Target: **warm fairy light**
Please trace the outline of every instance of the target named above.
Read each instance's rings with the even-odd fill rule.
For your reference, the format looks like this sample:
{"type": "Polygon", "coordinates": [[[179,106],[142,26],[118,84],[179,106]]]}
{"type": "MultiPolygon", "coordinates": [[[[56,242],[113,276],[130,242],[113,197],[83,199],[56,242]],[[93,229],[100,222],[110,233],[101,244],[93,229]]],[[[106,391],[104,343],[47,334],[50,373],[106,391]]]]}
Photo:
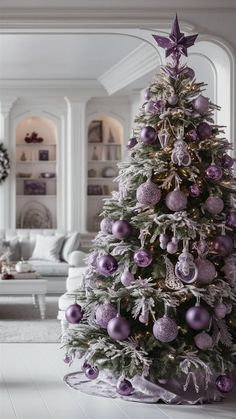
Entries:
{"type": "Polygon", "coordinates": [[[176,359],[175,358],[172,354],[168,354],[168,358],[172,360],[176,359]]]}

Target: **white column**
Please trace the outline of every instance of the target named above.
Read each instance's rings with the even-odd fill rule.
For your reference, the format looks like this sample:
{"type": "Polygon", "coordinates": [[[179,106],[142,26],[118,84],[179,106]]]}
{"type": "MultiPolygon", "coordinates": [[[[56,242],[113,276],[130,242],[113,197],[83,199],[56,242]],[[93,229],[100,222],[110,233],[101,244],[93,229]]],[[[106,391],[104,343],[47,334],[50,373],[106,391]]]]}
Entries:
{"type": "Polygon", "coordinates": [[[86,105],[88,98],[84,99],[74,99],[67,97],[66,99],[68,108],[67,123],[67,202],[67,230],[78,230],[81,232],[86,232],[86,219],[87,197],[87,138],[85,116],[86,105]]]}

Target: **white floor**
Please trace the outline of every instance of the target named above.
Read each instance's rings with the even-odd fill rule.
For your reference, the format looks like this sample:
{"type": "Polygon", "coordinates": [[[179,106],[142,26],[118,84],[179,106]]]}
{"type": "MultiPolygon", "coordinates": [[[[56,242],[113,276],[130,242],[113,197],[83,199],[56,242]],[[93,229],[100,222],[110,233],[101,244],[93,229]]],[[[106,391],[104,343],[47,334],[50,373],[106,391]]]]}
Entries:
{"type": "Polygon", "coordinates": [[[62,353],[57,344],[9,344],[0,344],[0,419],[74,419],[157,419],[236,419],[236,394],[232,395],[231,402],[201,406],[175,406],[139,404],[89,396],[66,387],[62,380],[65,373],[76,371],[75,365],[70,368],[61,361],[62,353]]]}

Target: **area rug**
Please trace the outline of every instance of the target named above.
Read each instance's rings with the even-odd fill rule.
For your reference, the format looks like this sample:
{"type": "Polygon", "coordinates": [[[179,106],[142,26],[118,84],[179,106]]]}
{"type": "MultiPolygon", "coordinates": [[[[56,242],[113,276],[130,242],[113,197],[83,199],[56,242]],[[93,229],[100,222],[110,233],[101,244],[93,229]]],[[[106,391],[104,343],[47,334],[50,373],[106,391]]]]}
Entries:
{"type": "Polygon", "coordinates": [[[41,321],[39,309],[32,304],[32,297],[16,297],[0,296],[0,343],[52,343],[60,341],[61,334],[60,323],[57,319],[58,305],[58,297],[52,296],[46,296],[46,319],[41,321]]]}

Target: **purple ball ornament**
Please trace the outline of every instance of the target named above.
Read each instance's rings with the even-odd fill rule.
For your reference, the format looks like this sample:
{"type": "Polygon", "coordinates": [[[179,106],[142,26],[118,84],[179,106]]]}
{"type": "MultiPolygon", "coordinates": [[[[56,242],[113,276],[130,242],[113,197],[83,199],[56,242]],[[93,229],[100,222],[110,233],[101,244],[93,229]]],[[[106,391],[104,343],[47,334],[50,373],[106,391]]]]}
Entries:
{"type": "Polygon", "coordinates": [[[167,245],[169,241],[169,239],[168,235],[167,235],[163,233],[161,233],[159,239],[160,244],[160,248],[164,250],[167,248],[167,245]]]}
{"type": "Polygon", "coordinates": [[[134,138],[130,138],[127,143],[127,148],[130,149],[131,149],[137,145],[138,141],[136,137],[132,137],[134,138]]]}
{"type": "Polygon", "coordinates": [[[166,205],[168,208],[170,210],[175,212],[184,210],[186,208],[187,204],[187,198],[186,194],[182,191],[178,189],[175,190],[170,192],[169,192],[166,197],[166,205]]]}
{"type": "Polygon", "coordinates": [[[118,393],[123,396],[128,396],[132,394],[134,390],[130,381],[124,378],[120,378],[117,383],[117,384],[116,388],[118,393]]]}
{"type": "Polygon", "coordinates": [[[219,235],[221,236],[217,236],[213,241],[213,248],[216,253],[220,256],[224,257],[229,256],[232,252],[234,247],[234,243],[231,237],[227,235],[219,235]]]}
{"type": "Polygon", "coordinates": [[[211,215],[216,215],[222,212],[222,211],[224,207],[224,203],[222,199],[220,197],[216,196],[209,196],[206,201],[205,203],[205,207],[209,213],[213,214],[211,215]]]}
{"type": "Polygon", "coordinates": [[[193,100],[192,105],[193,105],[193,109],[199,113],[200,114],[205,114],[209,109],[209,99],[205,97],[200,94],[197,98],[193,100]]]}
{"type": "Polygon", "coordinates": [[[149,266],[152,262],[152,256],[151,252],[145,249],[142,248],[138,250],[134,253],[134,262],[135,262],[137,266],[141,267],[145,267],[149,266]]]}
{"type": "Polygon", "coordinates": [[[67,353],[66,353],[63,358],[64,363],[69,364],[71,363],[72,359],[72,357],[67,353]]]}
{"type": "Polygon", "coordinates": [[[79,324],[82,319],[84,314],[82,309],[81,306],[75,303],[75,304],[70,305],[66,310],[65,313],[65,317],[68,322],[72,324],[79,324]]]}
{"type": "Polygon", "coordinates": [[[197,129],[197,133],[200,140],[205,140],[211,137],[212,135],[212,128],[209,124],[205,122],[201,122],[198,126],[197,129]]]}
{"type": "Polygon", "coordinates": [[[198,330],[207,329],[209,325],[210,320],[210,316],[208,312],[204,307],[199,306],[196,306],[189,308],[186,313],[186,317],[185,317],[187,325],[190,327],[194,330],[198,330]]]}
{"type": "Polygon", "coordinates": [[[144,93],[144,97],[147,101],[148,100],[151,98],[151,93],[149,88],[147,88],[148,89],[145,89],[144,93]]]}
{"type": "Polygon", "coordinates": [[[112,233],[112,228],[113,220],[107,217],[103,219],[100,224],[100,230],[105,233],[110,234],[112,233]]]}
{"type": "Polygon", "coordinates": [[[158,135],[155,129],[151,126],[147,126],[142,128],[140,135],[142,143],[147,145],[151,145],[157,142],[158,135]]]}
{"type": "Polygon", "coordinates": [[[166,249],[169,254],[175,254],[177,252],[178,248],[178,247],[177,243],[173,243],[172,241],[167,244],[167,248],[166,249]]]}
{"type": "Polygon", "coordinates": [[[227,154],[226,154],[222,157],[221,162],[221,164],[223,168],[227,169],[231,168],[234,164],[234,161],[232,157],[227,154]]]}
{"type": "Polygon", "coordinates": [[[125,220],[118,220],[114,222],[112,226],[112,233],[115,238],[119,240],[122,240],[128,237],[131,233],[132,229],[130,224],[125,220]]]}
{"type": "Polygon", "coordinates": [[[98,376],[99,375],[99,371],[97,367],[91,366],[90,366],[85,370],[85,374],[87,378],[91,380],[95,380],[98,376]]]}
{"type": "Polygon", "coordinates": [[[194,337],[194,341],[196,346],[201,350],[207,350],[212,348],[213,344],[213,340],[211,336],[207,333],[204,331],[202,331],[194,337]]]}
{"type": "Polygon", "coordinates": [[[161,342],[170,342],[176,339],[176,338],[178,334],[178,328],[176,323],[173,319],[169,318],[166,314],[164,316],[156,321],[155,322],[153,326],[153,334],[155,338],[161,342]]]}
{"type": "Polygon", "coordinates": [[[127,270],[121,275],[121,283],[126,287],[130,286],[132,283],[133,281],[134,283],[135,278],[133,274],[127,270]]]}
{"type": "Polygon", "coordinates": [[[97,261],[97,272],[105,276],[109,276],[111,275],[117,270],[118,266],[117,260],[111,255],[109,254],[101,256],[100,256],[97,261]]]}
{"type": "Polygon", "coordinates": [[[206,259],[199,259],[195,261],[195,263],[197,267],[198,272],[197,277],[197,281],[201,284],[207,285],[211,283],[214,279],[216,275],[216,271],[215,267],[213,263],[206,259]]]}
{"type": "Polygon", "coordinates": [[[117,316],[117,310],[115,306],[109,303],[106,303],[99,305],[98,308],[97,307],[95,315],[96,322],[99,326],[105,329],[106,329],[109,322],[109,321],[117,316]]]}
{"type": "Polygon", "coordinates": [[[232,389],[234,385],[234,383],[231,377],[227,375],[223,374],[223,375],[218,376],[216,380],[216,386],[220,392],[225,393],[229,393],[232,389]]]}
{"type": "Polygon", "coordinates": [[[178,102],[179,98],[178,97],[176,94],[173,94],[167,98],[168,103],[172,106],[175,106],[178,102]]]}
{"type": "Polygon", "coordinates": [[[191,197],[196,198],[198,198],[199,197],[201,193],[201,188],[196,184],[192,184],[194,185],[191,185],[189,189],[191,197]]]}
{"type": "Polygon", "coordinates": [[[86,359],[81,368],[84,373],[86,370],[87,369],[92,366],[88,363],[88,362],[86,359]]]}
{"type": "Polygon", "coordinates": [[[185,135],[185,139],[190,140],[188,141],[193,141],[193,142],[197,140],[197,133],[195,129],[190,129],[185,135]]]}
{"type": "Polygon", "coordinates": [[[182,70],[181,75],[182,77],[183,75],[185,79],[186,78],[193,79],[195,77],[195,73],[193,69],[189,67],[186,67],[182,70]]]}
{"type": "Polygon", "coordinates": [[[220,180],[223,176],[223,171],[221,167],[214,164],[212,164],[206,168],[205,173],[205,177],[210,180],[216,181],[220,180]]]}
{"type": "Polygon", "coordinates": [[[232,211],[227,215],[226,220],[226,225],[231,228],[236,229],[236,212],[234,211],[232,211]]]}
{"type": "Polygon", "coordinates": [[[109,321],[107,328],[108,335],[112,338],[112,339],[122,341],[126,339],[127,339],[131,332],[130,326],[127,320],[121,316],[117,316],[109,321]]]}
{"type": "Polygon", "coordinates": [[[155,205],[160,201],[161,197],[161,191],[157,184],[153,183],[149,178],[145,183],[141,184],[137,189],[136,194],[137,201],[141,204],[146,205],[155,205]]]}
{"type": "Polygon", "coordinates": [[[145,108],[144,109],[146,114],[151,114],[156,113],[156,110],[154,106],[155,106],[155,102],[154,101],[150,99],[145,105],[145,108]]]}
{"type": "Polygon", "coordinates": [[[225,304],[222,302],[220,302],[215,306],[214,311],[215,314],[218,319],[222,319],[226,316],[227,312],[227,308],[225,304]]]}

